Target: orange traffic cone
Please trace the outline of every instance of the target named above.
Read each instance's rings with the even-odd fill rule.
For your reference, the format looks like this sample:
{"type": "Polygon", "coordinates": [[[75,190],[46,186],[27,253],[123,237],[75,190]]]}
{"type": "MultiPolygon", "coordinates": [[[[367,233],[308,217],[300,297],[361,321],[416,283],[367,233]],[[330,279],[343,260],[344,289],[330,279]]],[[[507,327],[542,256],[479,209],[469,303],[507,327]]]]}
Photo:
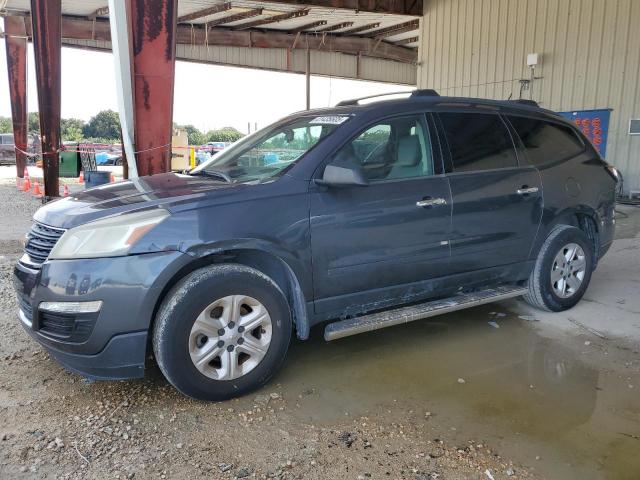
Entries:
{"type": "Polygon", "coordinates": [[[85,171],[81,170],[78,179],[78,183],[83,184],[84,182],[84,172],[85,171]]]}
{"type": "MultiPolygon", "coordinates": [[[[18,190],[25,191],[25,182],[29,182],[29,175],[27,167],[25,167],[23,171],[23,178],[17,177],[16,182],[18,190]]],[[[27,191],[30,187],[30,185],[28,189],[27,187],[27,191]]]]}
{"type": "Polygon", "coordinates": [[[31,188],[31,186],[30,179],[27,177],[25,177],[23,182],[23,186],[22,191],[25,192],[29,192],[31,188]]]}
{"type": "Polygon", "coordinates": [[[114,183],[116,181],[115,178],[114,174],[112,172],[110,175],[110,183],[114,183]]]}
{"type": "Polygon", "coordinates": [[[63,193],[63,197],[68,197],[69,195],[69,188],[67,184],[64,185],[63,193]]]}
{"type": "Polygon", "coordinates": [[[40,198],[42,195],[42,193],[40,189],[39,182],[36,180],[34,183],[33,191],[32,193],[35,197],[40,198]]]}

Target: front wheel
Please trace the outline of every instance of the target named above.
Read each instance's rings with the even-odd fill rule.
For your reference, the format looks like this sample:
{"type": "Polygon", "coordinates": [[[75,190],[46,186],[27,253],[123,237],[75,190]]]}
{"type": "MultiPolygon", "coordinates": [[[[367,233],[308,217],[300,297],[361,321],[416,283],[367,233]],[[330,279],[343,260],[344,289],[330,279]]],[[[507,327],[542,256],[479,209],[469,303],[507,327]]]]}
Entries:
{"type": "Polygon", "coordinates": [[[197,399],[220,401],[245,394],[267,383],[283,363],[288,347],[292,330],[291,314],[285,296],[271,279],[255,269],[240,265],[223,264],[207,267],[194,271],[183,279],[170,291],[159,310],[153,330],[153,348],[159,367],[169,382],[184,394],[197,399]]]}
{"type": "Polygon", "coordinates": [[[540,250],[536,263],[528,281],[528,292],[523,298],[532,306],[549,311],[562,311],[573,307],[583,296],[588,286],[593,268],[593,246],[590,240],[583,231],[575,227],[564,225],[555,228],[550,234],[540,250]]]}

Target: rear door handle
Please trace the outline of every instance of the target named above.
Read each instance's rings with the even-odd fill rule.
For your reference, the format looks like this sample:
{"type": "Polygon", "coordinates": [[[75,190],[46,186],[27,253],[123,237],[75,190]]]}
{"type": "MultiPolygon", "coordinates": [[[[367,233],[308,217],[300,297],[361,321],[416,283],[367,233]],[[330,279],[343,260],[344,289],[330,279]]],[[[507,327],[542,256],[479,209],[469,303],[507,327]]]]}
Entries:
{"type": "Polygon", "coordinates": [[[426,208],[434,206],[439,206],[448,204],[444,198],[426,198],[415,203],[417,207],[426,208]]]}
{"type": "Polygon", "coordinates": [[[520,195],[524,195],[536,193],[539,191],[539,187],[530,187],[522,186],[524,187],[518,189],[517,192],[520,195]]]}

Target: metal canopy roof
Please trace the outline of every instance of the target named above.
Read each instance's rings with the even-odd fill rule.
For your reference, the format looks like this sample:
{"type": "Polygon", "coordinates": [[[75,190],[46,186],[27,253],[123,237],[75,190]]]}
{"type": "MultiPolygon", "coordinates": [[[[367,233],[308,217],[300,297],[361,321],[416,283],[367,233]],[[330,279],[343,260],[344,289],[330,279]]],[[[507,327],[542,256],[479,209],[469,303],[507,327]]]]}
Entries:
{"type": "MultiPolygon", "coordinates": [[[[422,0],[276,0],[266,1],[244,0],[178,0],[177,55],[179,59],[199,62],[304,73],[304,50],[310,49],[312,57],[312,74],[407,84],[416,84],[417,47],[419,42],[419,15],[422,11],[422,0]]],[[[62,0],[62,30],[63,44],[67,46],[105,50],[110,50],[109,14],[106,0],[62,0]]],[[[29,16],[30,0],[7,0],[2,16],[29,16]]],[[[26,34],[31,35],[31,22],[25,19],[26,34]]]]}
{"type": "MultiPolygon", "coordinates": [[[[377,38],[379,33],[385,42],[398,44],[408,48],[418,47],[418,14],[385,13],[398,4],[408,4],[404,11],[413,12],[421,11],[421,2],[410,0],[403,2],[391,0],[372,2],[382,6],[364,10],[357,10],[344,7],[350,5],[367,4],[367,2],[351,0],[281,1],[225,0],[179,0],[178,5],[178,18],[196,14],[197,18],[179,22],[203,26],[209,22],[221,27],[233,29],[240,29],[255,22],[265,22],[252,28],[285,32],[321,33],[325,34],[377,38]],[[216,7],[222,10],[206,16],[197,14],[216,7]],[[247,18],[229,21],[248,13],[255,13],[247,18]],[[287,15],[299,14],[297,17],[286,18],[287,15]],[[275,21],[278,17],[286,17],[279,21],[275,21]],[[398,33],[393,33],[396,26],[398,33]]],[[[90,18],[108,18],[107,0],[62,0],[62,15],[90,18]]],[[[30,0],[8,0],[5,8],[9,14],[28,12],[30,8],[30,0]]]]}

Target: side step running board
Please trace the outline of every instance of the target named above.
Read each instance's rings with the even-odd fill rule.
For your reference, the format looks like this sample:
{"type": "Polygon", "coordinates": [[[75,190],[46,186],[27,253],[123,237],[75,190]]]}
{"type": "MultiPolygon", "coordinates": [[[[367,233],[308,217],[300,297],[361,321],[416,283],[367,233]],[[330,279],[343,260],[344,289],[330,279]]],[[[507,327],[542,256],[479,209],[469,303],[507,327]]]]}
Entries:
{"type": "Polygon", "coordinates": [[[502,286],[497,288],[467,293],[461,293],[451,297],[420,304],[348,319],[329,324],[325,329],[324,338],[329,341],[357,334],[406,323],[451,312],[498,301],[524,295],[528,289],[518,286],[502,286]]]}

